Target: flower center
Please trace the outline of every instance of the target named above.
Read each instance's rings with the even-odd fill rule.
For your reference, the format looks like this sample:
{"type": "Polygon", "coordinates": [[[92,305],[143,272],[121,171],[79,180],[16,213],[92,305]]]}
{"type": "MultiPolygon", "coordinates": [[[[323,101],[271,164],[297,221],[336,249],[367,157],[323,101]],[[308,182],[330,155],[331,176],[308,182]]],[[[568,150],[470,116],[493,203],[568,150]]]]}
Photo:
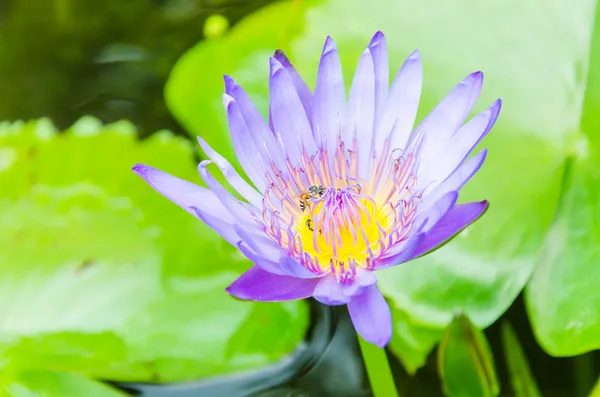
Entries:
{"type": "Polygon", "coordinates": [[[306,254],[306,259],[322,269],[328,266],[333,273],[340,274],[355,274],[356,266],[368,267],[372,257],[376,256],[385,244],[382,240],[378,245],[373,243],[381,240],[387,233],[393,220],[392,207],[378,208],[373,199],[360,194],[360,188],[353,186],[339,188],[328,187],[322,197],[309,199],[301,226],[298,230],[298,238],[306,254]]]}
{"type": "Polygon", "coordinates": [[[270,184],[264,196],[262,219],[257,219],[271,238],[282,246],[306,268],[316,273],[333,273],[341,281],[354,279],[357,267],[372,269],[376,262],[390,247],[406,238],[409,232],[416,212],[419,196],[414,190],[416,186],[414,154],[390,156],[388,161],[379,161],[373,157],[368,183],[358,177],[356,151],[346,150],[340,142],[333,164],[329,164],[327,153],[321,152],[310,158],[305,156],[301,165],[295,168],[289,164],[286,170],[273,169],[273,173],[266,174],[270,184]]]}

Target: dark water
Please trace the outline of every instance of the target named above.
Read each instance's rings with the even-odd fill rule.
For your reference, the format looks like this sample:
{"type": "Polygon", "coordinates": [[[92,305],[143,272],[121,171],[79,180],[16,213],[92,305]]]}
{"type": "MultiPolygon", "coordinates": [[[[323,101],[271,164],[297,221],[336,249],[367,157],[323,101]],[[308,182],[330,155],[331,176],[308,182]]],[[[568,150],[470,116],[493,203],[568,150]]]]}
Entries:
{"type": "Polygon", "coordinates": [[[30,119],[48,116],[61,129],[68,127],[81,116],[91,114],[106,122],[127,119],[135,123],[143,136],[164,128],[177,132],[182,132],[176,121],[170,116],[163,99],[163,88],[172,66],[184,52],[203,38],[203,25],[209,16],[217,13],[226,17],[233,26],[239,19],[266,4],[272,0],[112,0],[92,1],[70,0],[0,0],[0,120],[30,119]]]}

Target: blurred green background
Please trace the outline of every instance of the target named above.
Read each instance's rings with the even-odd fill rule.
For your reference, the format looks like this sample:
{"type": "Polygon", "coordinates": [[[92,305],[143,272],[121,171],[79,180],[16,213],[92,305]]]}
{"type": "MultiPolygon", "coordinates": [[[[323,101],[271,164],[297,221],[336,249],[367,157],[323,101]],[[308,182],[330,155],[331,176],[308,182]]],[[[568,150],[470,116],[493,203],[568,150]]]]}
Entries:
{"type": "Polygon", "coordinates": [[[424,61],[424,87],[420,119],[463,77],[478,69],[486,74],[484,89],[474,111],[479,112],[500,96],[504,102],[500,120],[481,146],[490,148],[485,166],[461,193],[461,201],[488,199],[492,204],[486,216],[436,253],[380,274],[380,283],[392,306],[395,326],[389,354],[400,396],[600,396],[600,390],[593,391],[600,369],[600,267],[600,49],[600,31],[595,1],[502,0],[491,2],[468,0],[302,0],[288,1],[250,0],[107,0],[98,3],[67,0],[6,0],[0,4],[0,271],[0,393],[10,396],[116,396],[125,395],[97,380],[168,382],[204,379],[265,366],[282,358],[303,340],[310,321],[307,303],[262,304],[234,301],[222,290],[250,264],[205,226],[158,195],[129,171],[134,163],[146,163],[199,184],[195,166],[200,156],[193,138],[199,134],[235,164],[221,102],[223,73],[234,76],[266,115],[268,96],[268,58],[277,47],[284,50],[312,88],[325,35],[331,34],[339,46],[347,87],[351,82],[358,58],[377,29],[386,33],[392,74],[416,47],[424,61]]]}

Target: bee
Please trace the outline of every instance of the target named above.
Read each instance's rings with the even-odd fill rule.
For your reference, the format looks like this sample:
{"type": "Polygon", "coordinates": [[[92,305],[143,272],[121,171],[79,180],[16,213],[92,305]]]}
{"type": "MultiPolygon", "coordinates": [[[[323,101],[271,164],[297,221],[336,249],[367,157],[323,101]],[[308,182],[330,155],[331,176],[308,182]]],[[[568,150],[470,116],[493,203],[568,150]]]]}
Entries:
{"type": "Polygon", "coordinates": [[[299,195],[299,201],[300,209],[304,212],[309,205],[308,200],[318,198],[324,195],[325,189],[322,185],[314,185],[309,187],[307,191],[303,192],[299,195]]]}
{"type": "MultiPolygon", "coordinates": [[[[314,229],[312,220],[309,217],[305,222],[306,227],[312,232],[314,232],[314,229]]],[[[319,233],[322,233],[322,231],[323,230],[319,229],[319,233]]]]}
{"type": "Polygon", "coordinates": [[[312,225],[312,220],[309,218],[308,218],[305,223],[306,227],[311,231],[314,231],[314,229],[312,225]]]}

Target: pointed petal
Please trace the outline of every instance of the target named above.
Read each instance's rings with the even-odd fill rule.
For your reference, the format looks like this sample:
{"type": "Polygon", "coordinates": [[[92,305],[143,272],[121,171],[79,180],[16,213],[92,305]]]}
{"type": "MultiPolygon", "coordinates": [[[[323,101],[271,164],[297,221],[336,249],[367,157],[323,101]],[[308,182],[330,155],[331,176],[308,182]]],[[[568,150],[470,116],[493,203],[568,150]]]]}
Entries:
{"type": "Polygon", "coordinates": [[[197,138],[202,148],[206,154],[219,168],[232,187],[246,199],[249,203],[258,208],[262,207],[262,202],[263,196],[260,194],[243,179],[239,175],[228,161],[218,153],[211,148],[205,140],[198,136],[197,138]]]}
{"type": "MultiPolygon", "coordinates": [[[[265,161],[268,166],[272,162],[276,164],[278,168],[282,170],[286,167],[284,155],[285,151],[281,145],[277,140],[274,133],[269,127],[260,113],[251,100],[246,92],[229,76],[224,76],[226,84],[226,93],[235,100],[236,106],[231,110],[237,110],[246,124],[250,139],[240,141],[241,145],[253,141],[254,145],[258,152],[265,160],[269,159],[270,161],[265,161]]],[[[264,172],[262,176],[264,179],[264,172]]]]}
{"type": "Polygon", "coordinates": [[[235,100],[229,94],[223,94],[223,101],[226,111],[231,138],[236,155],[245,172],[260,191],[264,191],[267,182],[265,177],[266,161],[262,152],[261,148],[257,146],[240,111],[239,106],[235,100]]]}
{"type": "Polygon", "coordinates": [[[392,85],[380,118],[377,122],[376,145],[376,153],[380,153],[385,139],[389,137],[391,144],[390,146],[391,150],[398,148],[403,149],[407,145],[408,139],[412,130],[417,113],[421,94],[422,80],[422,65],[419,51],[414,51],[405,61],[398,73],[392,85]]]}
{"type": "Polygon", "coordinates": [[[235,231],[232,224],[225,222],[209,213],[198,208],[193,206],[189,208],[199,219],[211,228],[216,232],[229,243],[236,248],[240,240],[239,235],[235,231]]]}
{"type": "Polygon", "coordinates": [[[343,140],[346,148],[351,149],[356,151],[357,159],[356,169],[352,171],[362,178],[367,178],[369,173],[369,155],[373,136],[375,105],[375,83],[373,59],[369,50],[365,50],[362,55],[359,61],[350,92],[346,121],[343,140]]]}
{"type": "Polygon", "coordinates": [[[333,274],[328,274],[320,279],[313,293],[313,297],[320,302],[327,305],[334,306],[345,304],[349,302],[351,297],[345,294],[344,293],[342,287],[333,274]]]}
{"type": "Polygon", "coordinates": [[[274,58],[278,60],[286,70],[290,76],[296,89],[299,98],[303,106],[308,119],[308,120],[312,120],[312,107],[313,95],[310,89],[303,79],[294,67],[282,50],[277,50],[275,53],[274,58]]]}
{"type": "Polygon", "coordinates": [[[256,266],[254,266],[245,272],[226,289],[226,292],[233,296],[243,300],[274,302],[303,299],[311,296],[319,279],[302,279],[286,276],[277,275],[267,272],[256,266]]]}
{"type": "Polygon", "coordinates": [[[439,185],[424,195],[422,205],[426,205],[430,202],[435,202],[445,194],[451,191],[459,191],[466,183],[469,180],[474,176],[481,167],[487,155],[487,149],[484,149],[476,155],[462,163],[448,178],[439,185]]]}
{"type": "Polygon", "coordinates": [[[468,156],[472,151],[487,134],[491,129],[497,120],[501,106],[501,101],[497,100],[487,109],[476,116],[454,134],[442,150],[432,159],[424,159],[423,170],[419,172],[419,181],[425,184],[432,184],[437,185],[446,179],[468,156]]]}
{"type": "Polygon", "coordinates": [[[314,278],[319,276],[302,266],[297,260],[290,257],[286,251],[271,240],[266,237],[261,236],[245,230],[238,225],[234,225],[234,229],[237,234],[242,239],[244,244],[238,247],[251,261],[260,266],[267,271],[275,274],[291,276],[301,278],[314,278]]]}
{"type": "Polygon", "coordinates": [[[376,285],[371,285],[361,294],[353,297],[348,304],[348,310],[356,331],[367,341],[381,347],[386,346],[390,341],[392,334],[392,323],[391,312],[388,304],[376,285]]]}
{"type": "Polygon", "coordinates": [[[449,140],[462,125],[472,108],[480,93],[483,81],[483,74],[480,72],[475,72],[467,77],[456,86],[434,109],[416,129],[414,136],[418,136],[419,132],[423,132],[423,140],[421,154],[422,158],[427,159],[432,159],[439,151],[443,149],[449,140]]]}
{"type": "Polygon", "coordinates": [[[368,46],[368,48],[372,56],[374,64],[375,82],[375,110],[376,119],[380,115],[387,97],[389,88],[389,69],[387,47],[385,36],[380,30],[374,36],[368,46]]]}
{"type": "Polygon", "coordinates": [[[389,267],[398,265],[408,261],[412,256],[414,252],[421,243],[421,241],[425,238],[426,234],[421,232],[419,232],[412,237],[398,244],[390,249],[390,252],[385,253],[386,256],[377,259],[374,265],[374,270],[378,270],[389,267]]]}
{"type": "Polygon", "coordinates": [[[271,75],[269,83],[270,105],[270,109],[272,117],[274,132],[284,144],[289,157],[295,165],[299,164],[303,149],[310,155],[316,152],[316,147],[309,121],[289,75],[277,59],[271,58],[271,75]]]}
{"type": "Polygon", "coordinates": [[[335,150],[338,134],[341,133],[341,124],[344,119],[345,95],[342,71],[340,60],[337,48],[332,38],[328,36],[325,43],[319,65],[314,97],[313,118],[313,131],[318,147],[324,147],[325,141],[331,158],[335,150]]]}
{"type": "Polygon", "coordinates": [[[428,232],[450,209],[454,207],[459,195],[457,191],[452,191],[446,193],[438,200],[430,205],[426,206],[422,203],[418,210],[423,212],[416,216],[417,217],[415,221],[426,218],[427,220],[423,228],[423,232],[428,232]]]}
{"type": "MultiPolygon", "coordinates": [[[[257,225],[252,217],[249,209],[242,203],[234,197],[222,186],[214,178],[207,169],[207,166],[213,163],[211,160],[203,160],[198,166],[198,170],[200,175],[211,191],[213,191],[223,205],[234,218],[234,224],[239,224],[250,229],[256,229],[257,225]]],[[[202,204],[194,205],[198,208],[203,208],[202,204]]]]}
{"type": "Polygon", "coordinates": [[[234,223],[234,218],[214,193],[210,190],[181,179],[149,166],[142,164],[138,164],[133,167],[133,171],[144,179],[153,188],[158,192],[188,212],[195,216],[197,215],[196,211],[192,210],[191,207],[196,207],[200,208],[202,212],[206,212],[230,225],[234,223]]]}
{"type": "Polygon", "coordinates": [[[483,215],[489,206],[486,200],[481,202],[472,202],[458,205],[451,209],[431,230],[420,243],[409,260],[411,260],[440,247],[451,239],[483,215]]]}

